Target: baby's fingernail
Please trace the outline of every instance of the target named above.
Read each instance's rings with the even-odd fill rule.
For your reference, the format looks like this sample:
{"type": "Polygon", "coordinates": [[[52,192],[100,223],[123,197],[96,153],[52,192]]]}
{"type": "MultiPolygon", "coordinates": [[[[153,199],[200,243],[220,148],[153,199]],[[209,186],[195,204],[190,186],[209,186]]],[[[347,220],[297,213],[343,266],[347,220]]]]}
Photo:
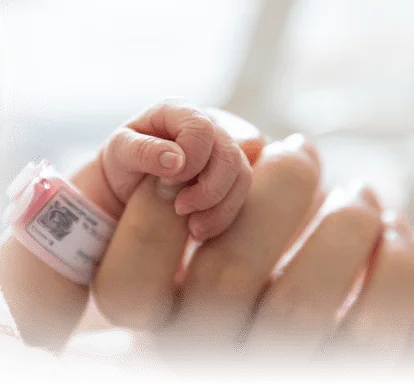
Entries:
{"type": "Polygon", "coordinates": [[[194,210],[195,209],[190,206],[182,205],[184,206],[178,205],[176,205],[176,214],[181,216],[189,214],[193,212],[194,210]]]}
{"type": "Polygon", "coordinates": [[[162,167],[166,169],[173,170],[177,170],[181,168],[184,162],[184,160],[182,156],[173,152],[167,151],[161,154],[159,158],[159,161],[162,167]]]}
{"type": "Polygon", "coordinates": [[[193,227],[190,229],[192,236],[196,241],[201,242],[204,240],[203,237],[203,233],[201,229],[197,227],[193,227]]]}

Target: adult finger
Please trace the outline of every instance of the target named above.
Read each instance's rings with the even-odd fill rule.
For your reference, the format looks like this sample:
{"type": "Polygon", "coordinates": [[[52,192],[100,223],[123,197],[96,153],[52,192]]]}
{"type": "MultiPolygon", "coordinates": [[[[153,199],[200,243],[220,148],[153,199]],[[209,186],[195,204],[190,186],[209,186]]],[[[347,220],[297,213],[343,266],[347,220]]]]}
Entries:
{"type": "Polygon", "coordinates": [[[143,180],[136,189],[129,200],[93,284],[93,292],[98,306],[105,316],[116,325],[135,329],[156,327],[169,315],[174,301],[175,276],[180,266],[188,236],[188,232],[185,218],[176,215],[173,203],[174,193],[164,186],[160,189],[158,178],[148,175],[143,180]]]}
{"type": "Polygon", "coordinates": [[[358,274],[363,268],[376,246],[381,234],[382,226],[380,218],[381,210],[374,202],[372,191],[359,185],[353,185],[346,190],[336,189],[328,197],[310,228],[277,265],[274,279],[263,300],[253,326],[251,337],[254,351],[268,352],[274,348],[273,353],[280,352],[285,348],[285,354],[306,355],[313,354],[326,335],[336,327],[336,312],[342,303],[358,274]]]}
{"type": "Polygon", "coordinates": [[[390,364],[400,363],[403,358],[413,358],[413,353],[414,295],[414,244],[412,231],[405,217],[397,212],[387,210],[382,217],[385,227],[382,239],[373,263],[369,278],[359,299],[352,308],[332,342],[335,346],[338,357],[349,359],[368,360],[390,364]]]}
{"type": "Polygon", "coordinates": [[[173,326],[175,334],[169,328],[169,335],[161,334],[159,340],[162,344],[180,337],[183,343],[196,344],[203,338],[212,339],[219,344],[234,341],[241,327],[250,313],[252,305],[262,286],[268,279],[274,265],[280,257],[286,245],[312,203],[315,190],[319,182],[319,170],[302,146],[296,147],[276,142],[265,148],[260,159],[255,166],[253,182],[249,196],[238,217],[230,229],[221,236],[206,242],[198,250],[188,268],[179,318],[173,326]]]}

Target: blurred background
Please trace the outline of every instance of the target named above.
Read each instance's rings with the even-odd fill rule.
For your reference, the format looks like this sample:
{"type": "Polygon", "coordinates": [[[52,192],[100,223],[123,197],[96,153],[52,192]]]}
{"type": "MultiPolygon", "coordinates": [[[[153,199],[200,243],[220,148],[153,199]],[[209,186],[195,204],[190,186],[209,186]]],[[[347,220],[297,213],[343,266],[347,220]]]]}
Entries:
{"type": "MultiPolygon", "coordinates": [[[[409,0],[70,0],[0,0],[0,195],[13,177],[27,162],[45,157],[55,162],[62,171],[69,172],[81,164],[120,123],[143,108],[166,97],[181,96],[203,106],[218,106],[239,114],[254,123],[265,133],[276,140],[298,130],[312,138],[320,148],[325,164],[324,182],[328,188],[356,177],[366,180],[376,188],[385,204],[402,208],[412,217],[414,177],[414,82],[414,2],[409,0]]],[[[0,209],[4,208],[5,200],[0,199],[0,209]]]]}

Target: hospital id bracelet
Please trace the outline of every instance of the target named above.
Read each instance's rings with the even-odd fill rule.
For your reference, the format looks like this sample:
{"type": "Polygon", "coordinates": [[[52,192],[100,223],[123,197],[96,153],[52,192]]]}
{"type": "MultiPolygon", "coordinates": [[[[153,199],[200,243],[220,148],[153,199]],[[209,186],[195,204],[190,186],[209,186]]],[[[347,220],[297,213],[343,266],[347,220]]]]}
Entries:
{"type": "Polygon", "coordinates": [[[92,280],[115,230],[116,221],[97,206],[91,202],[70,182],[58,174],[50,162],[43,159],[38,165],[30,163],[24,168],[7,189],[6,193],[11,201],[2,218],[12,230],[14,235],[18,241],[45,263],[62,275],[77,283],[88,286],[92,280]]]}

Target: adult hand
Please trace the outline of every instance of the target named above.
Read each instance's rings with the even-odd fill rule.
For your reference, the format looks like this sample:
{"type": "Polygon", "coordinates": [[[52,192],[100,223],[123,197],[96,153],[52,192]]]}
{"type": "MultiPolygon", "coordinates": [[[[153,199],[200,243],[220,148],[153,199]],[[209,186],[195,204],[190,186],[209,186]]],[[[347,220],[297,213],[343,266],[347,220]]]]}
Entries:
{"type": "Polygon", "coordinates": [[[177,288],[176,273],[181,263],[187,236],[185,221],[174,213],[173,203],[155,194],[156,178],[148,178],[132,196],[94,284],[94,292],[101,310],[115,325],[136,329],[151,329],[160,349],[174,354],[200,352],[217,355],[217,351],[237,353],[242,345],[245,351],[274,360],[274,352],[290,358],[310,358],[316,354],[352,346],[364,351],[386,344],[383,353],[394,355],[401,353],[409,336],[412,321],[414,273],[413,243],[411,231],[404,219],[383,210],[373,192],[360,184],[353,184],[347,188],[334,190],[327,198],[320,186],[320,164],[316,150],[299,134],[268,145],[260,152],[264,142],[255,128],[231,116],[212,111],[217,124],[222,124],[229,131],[242,125],[247,133],[240,141],[254,166],[254,179],[249,196],[237,220],[226,233],[203,244],[190,262],[181,286],[177,288]]]}

